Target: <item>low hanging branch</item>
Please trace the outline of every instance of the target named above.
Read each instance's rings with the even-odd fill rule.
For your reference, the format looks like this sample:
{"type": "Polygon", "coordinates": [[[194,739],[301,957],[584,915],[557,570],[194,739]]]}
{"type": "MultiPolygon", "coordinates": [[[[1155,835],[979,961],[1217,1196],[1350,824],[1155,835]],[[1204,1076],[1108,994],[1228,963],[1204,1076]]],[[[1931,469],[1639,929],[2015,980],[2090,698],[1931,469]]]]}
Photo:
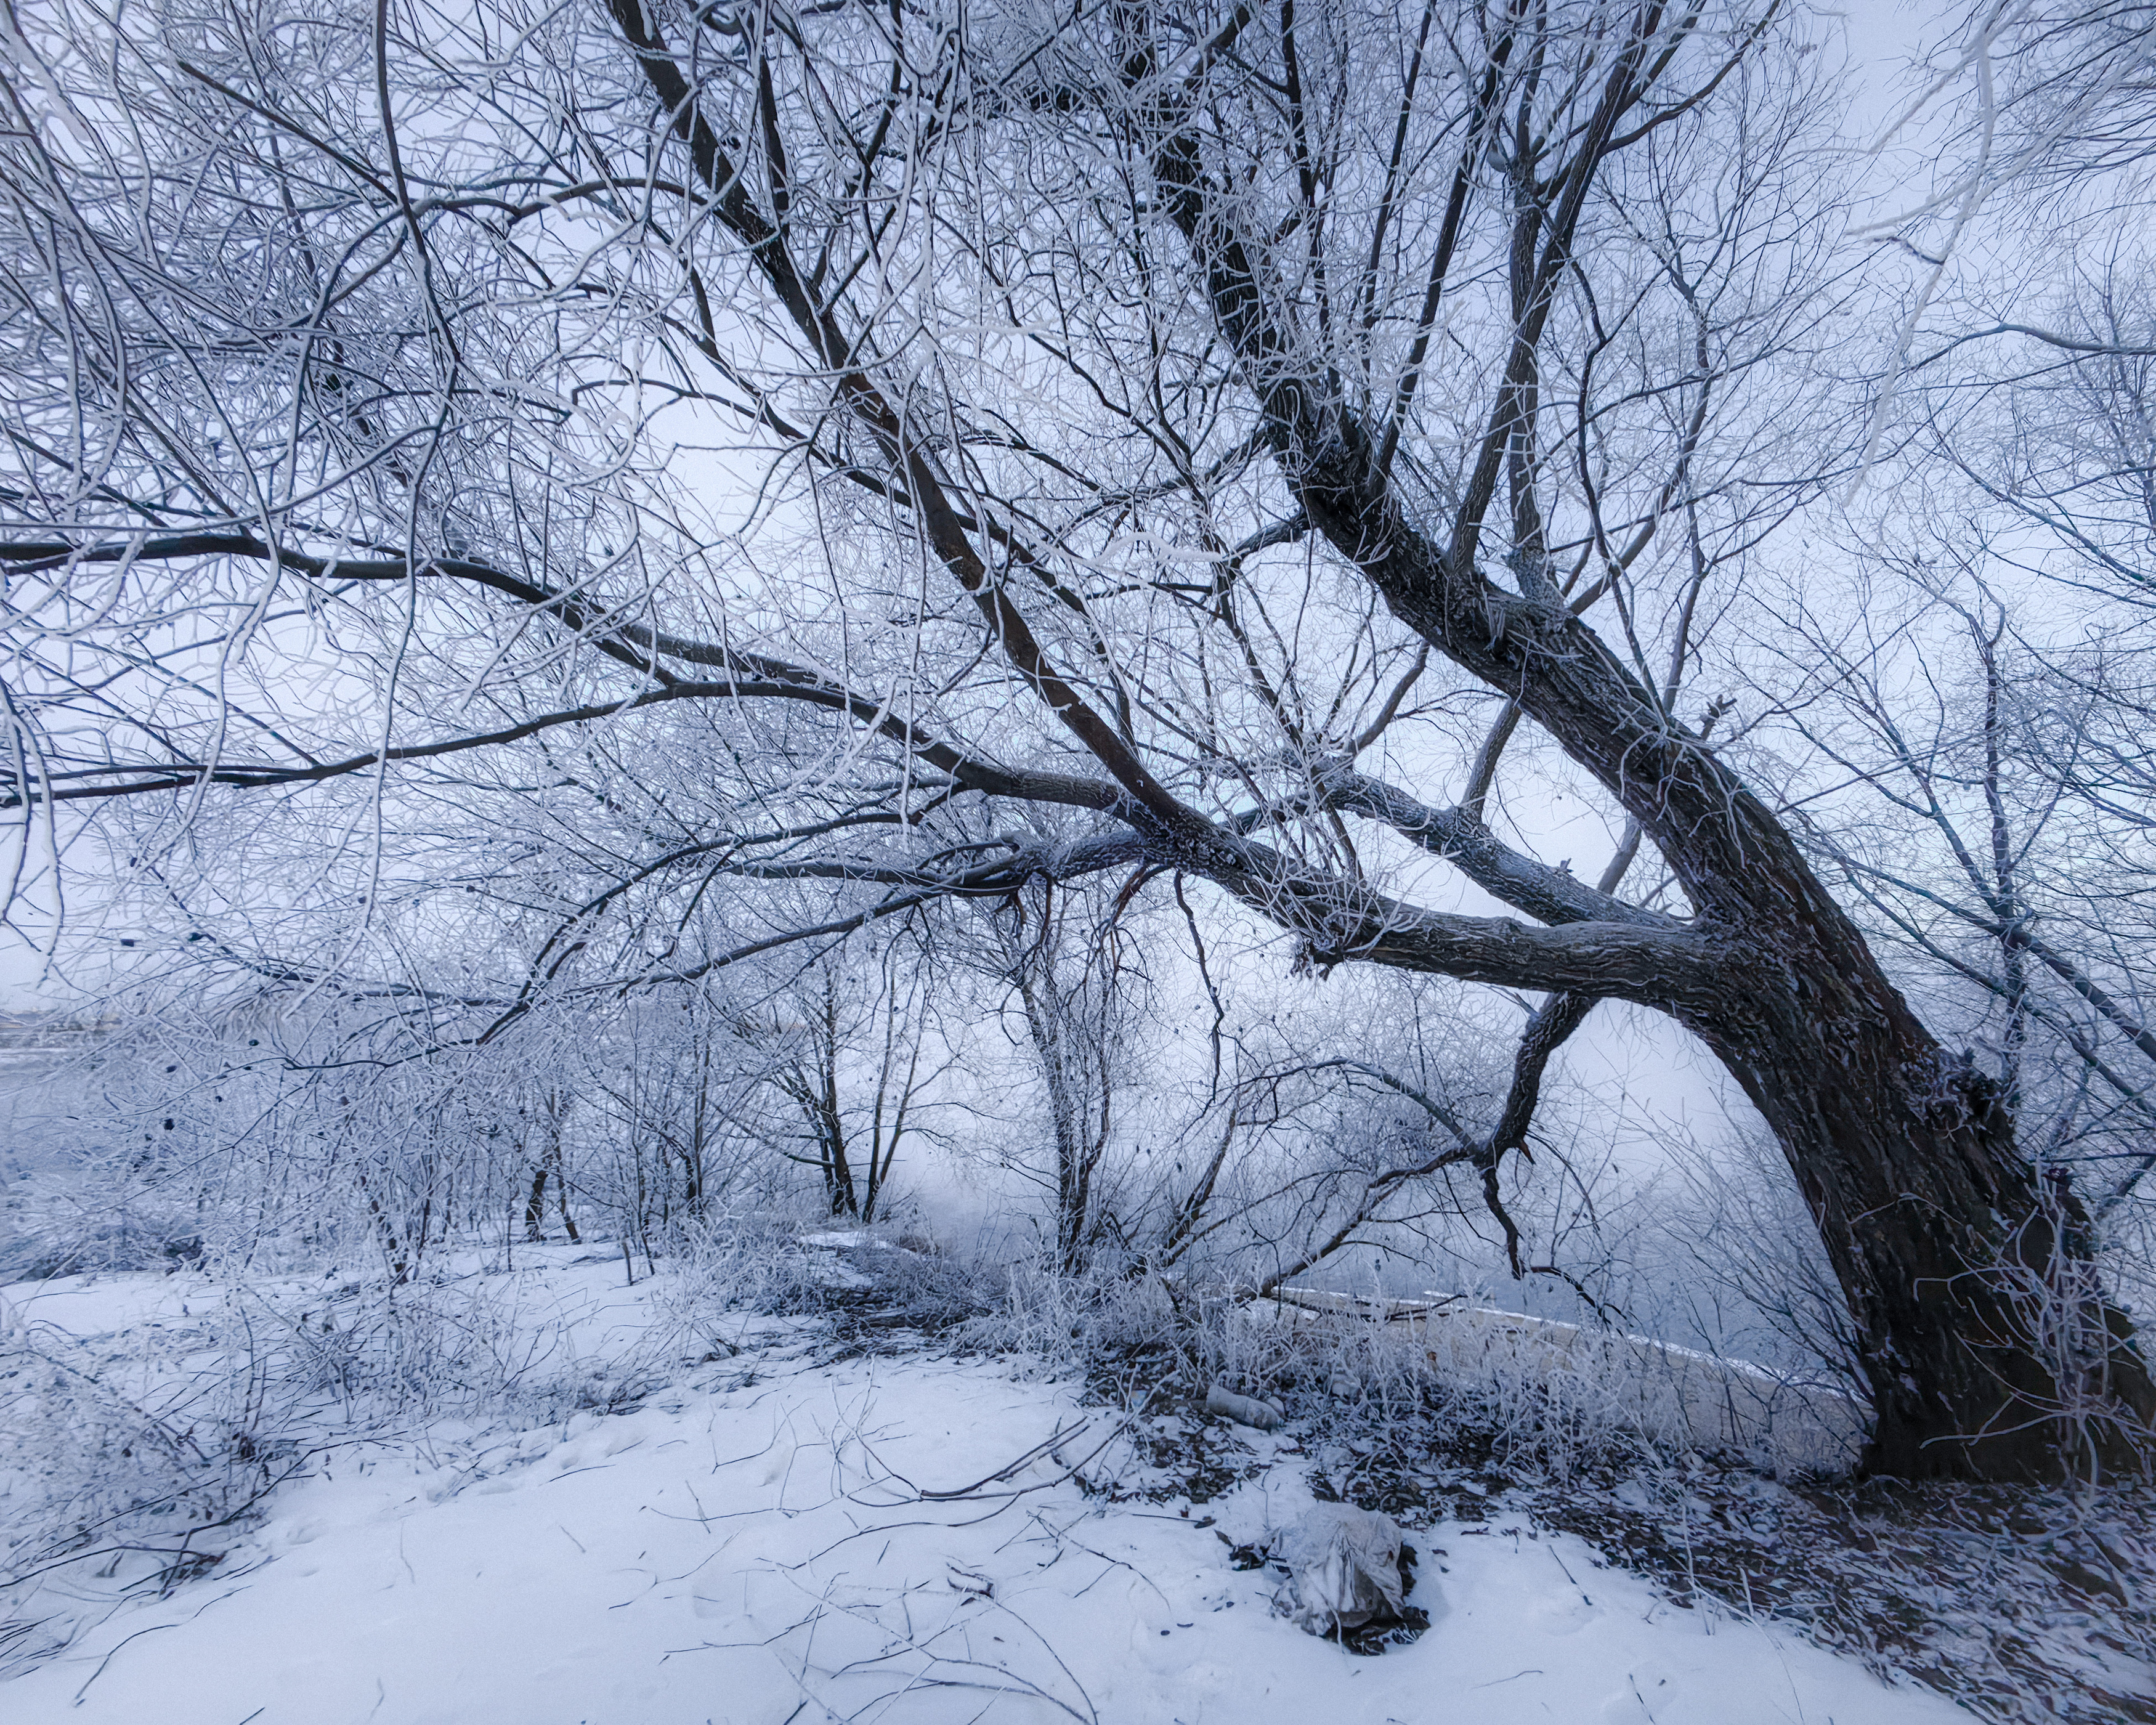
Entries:
{"type": "Polygon", "coordinates": [[[1263,1297],[1329,1258],[1353,1239],[1358,1230],[1379,1219],[1387,1203],[1407,1183],[1465,1163],[1477,1170],[1486,1206],[1503,1232],[1508,1265],[1516,1281],[1530,1272],[1564,1276],[1554,1265],[1525,1266],[1519,1249],[1522,1234],[1502,1201],[1499,1175],[1504,1153],[1515,1148],[1527,1156],[1527,1138],[1548,1061],[1560,1045],[1583,1024],[1596,1001],[1593,995],[1568,992],[1554,997],[1530,1019],[1516,1055],[1513,1078],[1493,1132],[1480,1140],[1469,1132],[1455,1111],[1423,1089],[1370,1062],[1342,1056],[1296,1069],[1308,1074],[1337,1069],[1358,1073],[1414,1102],[1454,1140],[1455,1147],[1413,1166],[1388,1170],[1369,1180],[1352,1214],[1321,1245],[1261,1284],[1255,1296],[1263,1297]]]}

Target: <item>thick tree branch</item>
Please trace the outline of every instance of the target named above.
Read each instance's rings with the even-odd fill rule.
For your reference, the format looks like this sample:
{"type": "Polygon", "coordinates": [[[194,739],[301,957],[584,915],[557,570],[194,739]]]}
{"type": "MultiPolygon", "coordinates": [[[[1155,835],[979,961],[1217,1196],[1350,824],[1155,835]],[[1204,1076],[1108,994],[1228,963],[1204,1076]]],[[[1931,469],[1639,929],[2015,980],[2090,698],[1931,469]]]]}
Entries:
{"type": "Polygon", "coordinates": [[[1572,161],[1562,172],[1531,299],[1476,470],[1444,547],[1410,525],[1370,433],[1314,371],[1267,298],[1268,274],[1239,226],[1239,199],[1207,175],[1194,107],[1166,101],[1157,108],[1150,155],[1163,204],[1203,271],[1216,324],[1242,359],[1283,476],[1325,539],[1366,575],[1402,622],[1464,669],[1510,696],[1613,795],[1662,851],[1702,914],[1743,925],[1758,908],[1750,885],[1767,858],[1794,892],[1783,916],[1837,926],[1840,916],[1772,814],[1692,732],[1669,718],[1658,697],[1560,600],[1522,598],[1492,584],[1476,567],[1482,522],[1512,424],[1512,393],[1526,375],[1595,172],[1622,116],[1643,94],[1642,66],[1663,12],[1649,5],[1614,62],[1572,161]]]}
{"type": "Polygon", "coordinates": [[[1322,783],[1330,806],[1383,823],[1425,850],[1452,863],[1491,896],[1547,924],[1594,921],[1662,930],[1683,927],[1676,918],[1635,906],[1501,844],[1485,823],[1465,808],[1434,809],[1374,778],[1345,769],[1326,774],[1322,783]]]}
{"type": "Polygon", "coordinates": [[[1554,994],[1530,1019],[1516,1053],[1513,1081],[1490,1141],[1491,1158],[1493,1162],[1507,1150],[1517,1149],[1527,1154],[1527,1137],[1548,1063],[1556,1050],[1579,1028],[1596,1003],[1594,996],[1578,992],[1554,994]]]}
{"type": "Polygon", "coordinates": [[[1272,865],[1271,855],[1252,846],[1250,863],[1235,870],[1158,855],[1154,860],[1207,875],[1255,910],[1305,937],[1305,961],[1319,967],[1356,961],[1541,992],[1576,991],[1632,999],[1690,1017],[1722,1001],[1728,986],[1725,949],[1706,933],[1677,922],[1657,929],[1634,921],[1578,921],[1552,927],[1424,910],[1399,903],[1349,884],[1297,877],[1272,865]]]}
{"type": "Polygon", "coordinates": [[[498,730],[294,767],[224,762],[162,762],[86,769],[83,775],[109,782],[58,789],[49,778],[40,790],[18,784],[0,808],[21,806],[22,802],[83,800],[159,792],[206,782],[254,788],[316,782],[345,776],[382,763],[430,758],[516,741],[560,726],[602,720],[640,708],[683,701],[769,699],[796,701],[850,714],[970,791],[1130,815],[1138,812],[1114,784],[1076,776],[1004,768],[926,734],[877,701],[845,688],[812,670],[767,655],[689,639],[612,618],[601,608],[482,562],[447,557],[409,562],[398,557],[353,559],[306,553],[240,533],[193,533],[82,546],[60,542],[0,543],[0,571],[27,575],[72,562],[144,562],[221,556],[270,562],[314,579],[400,583],[413,579],[446,579],[491,589],[541,612],[608,656],[661,683],[612,702],[596,702],[540,716],[498,730]],[[654,657],[729,670],[729,677],[689,682],[657,671],[654,657]]]}
{"type": "Polygon", "coordinates": [[[1140,816],[1194,839],[1211,828],[1154,776],[1111,722],[1098,713],[1056,670],[1018,608],[968,536],[968,514],[957,507],[930,454],[936,439],[921,435],[877,382],[863,345],[844,332],[830,305],[797,270],[783,232],[758,210],[742,175],[711,128],[674,54],[658,33],[654,14],[638,0],[608,0],[609,10],[667,116],[670,128],[688,148],[696,177],[707,188],[716,217],[739,241],[831,381],[834,392],[879,448],[934,555],[973,599],[1007,661],[1131,797],[1140,816]]]}

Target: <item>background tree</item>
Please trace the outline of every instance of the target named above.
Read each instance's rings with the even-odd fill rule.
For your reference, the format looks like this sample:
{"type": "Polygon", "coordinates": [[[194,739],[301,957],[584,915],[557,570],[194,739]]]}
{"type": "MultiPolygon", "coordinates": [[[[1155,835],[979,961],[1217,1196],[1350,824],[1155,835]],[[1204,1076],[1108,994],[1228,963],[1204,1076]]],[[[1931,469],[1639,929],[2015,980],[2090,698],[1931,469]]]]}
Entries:
{"type": "Polygon", "coordinates": [[[1059,891],[1051,876],[1029,882],[993,909],[990,918],[999,977],[1014,993],[1045,1098],[1050,1143],[1043,1182],[1053,1194],[1055,1256],[1066,1273],[1082,1272],[1103,1240],[1130,1241],[1129,1221],[1119,1214],[1111,1159],[1136,1058],[1141,1009],[1132,994],[1147,984],[1129,949],[1134,936],[1120,927],[1121,897],[1103,910],[1079,895],[1059,891]]]}
{"type": "Polygon", "coordinates": [[[777,1014],[755,1034],[781,1053],[768,1081],[789,1104],[794,1124],[779,1137],[789,1158],[818,1169],[829,1215],[875,1222],[901,1145],[909,1136],[935,1137],[920,1115],[937,1106],[934,1092],[952,1061],[937,1055],[927,998],[930,975],[919,952],[890,941],[880,950],[824,959],[782,997],[777,1014]]]}

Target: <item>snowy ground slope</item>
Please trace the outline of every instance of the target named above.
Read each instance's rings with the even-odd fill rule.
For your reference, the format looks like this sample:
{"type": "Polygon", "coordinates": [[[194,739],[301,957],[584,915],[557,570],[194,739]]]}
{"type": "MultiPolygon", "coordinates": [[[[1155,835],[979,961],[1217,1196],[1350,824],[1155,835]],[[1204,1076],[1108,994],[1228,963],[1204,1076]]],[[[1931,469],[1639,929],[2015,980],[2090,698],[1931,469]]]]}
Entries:
{"type": "MultiPolygon", "coordinates": [[[[1077,1720],[1149,1725],[1291,1721],[1830,1722],[1902,1725],[1967,1717],[1941,1698],[1887,1689],[1861,1669],[1768,1627],[1672,1609],[1640,1580],[1598,1567],[1585,1544],[1502,1519],[1413,1534],[1424,1558],[1414,1595],[1435,1621],[1414,1645],[1365,1659],[1306,1635],[1269,1613],[1270,1576],[1233,1568],[1226,1541],[1251,1541],[1311,1502],[1299,1458],[1249,1434],[1263,1470],[1223,1499],[1193,1509],[1086,1492],[1075,1476],[1132,1478],[1138,1464],[1109,1412],[984,1359],[860,1358],[821,1366],[783,1342],[693,1374],[636,1409],[483,1441],[357,1445],[276,1494],[266,1520],[200,1581],[125,1605],[54,1661],[0,1688],[0,1716],[11,1724],[156,1719],[162,1725],[672,1725],[672,1722],[1077,1720]]],[[[127,1302],[84,1289],[75,1312],[55,1301],[41,1316],[100,1322],[127,1302]]]]}

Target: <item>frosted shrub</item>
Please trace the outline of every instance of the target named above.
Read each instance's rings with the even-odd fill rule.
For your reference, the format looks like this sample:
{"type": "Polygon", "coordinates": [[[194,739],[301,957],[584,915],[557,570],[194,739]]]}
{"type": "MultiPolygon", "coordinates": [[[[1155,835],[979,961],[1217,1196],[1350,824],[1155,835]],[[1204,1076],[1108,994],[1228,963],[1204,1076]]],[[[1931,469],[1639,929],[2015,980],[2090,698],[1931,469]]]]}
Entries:
{"type": "Polygon", "coordinates": [[[1855,1459],[1864,1410],[1830,1389],[1621,1332],[1467,1309],[1393,1318],[1254,1299],[1246,1289],[1172,1284],[1153,1276],[1061,1276],[1030,1264],[1013,1271],[1003,1304],[965,1332],[974,1344],[1032,1355],[1055,1371],[1080,1370],[1106,1383],[1126,1382],[1126,1400],[1171,1384],[1199,1400],[1212,1384],[1280,1401],[1321,1435],[1389,1434],[1390,1441],[1435,1443],[1470,1435],[1505,1464],[1568,1477],[1583,1467],[1637,1458],[1665,1447],[1739,1452],[1772,1470],[1840,1469],[1855,1459]]]}
{"type": "Polygon", "coordinates": [[[38,1632],[39,1592],[68,1571],[95,1568],[97,1580],[165,1587],[216,1561],[198,1542],[243,1512],[290,1463],[291,1445],[264,1441],[244,1419],[246,1375],[229,1371],[201,1328],[131,1331],[87,1343],[23,1317],[0,1301],[0,1675],[49,1649],[38,1632]]]}
{"type": "Polygon", "coordinates": [[[675,1224],[668,1235],[665,1271],[654,1280],[653,1296],[665,1327],[683,1338],[708,1332],[713,1318],[727,1312],[765,1314],[811,1312],[825,1309],[834,1289],[829,1271],[793,1224],[778,1219],[754,1216],[713,1215],[675,1224]]]}
{"type": "Polygon", "coordinates": [[[1060,1272],[1050,1259],[1024,1259],[1004,1270],[1000,1298],[993,1308],[965,1327],[963,1336],[969,1346],[1025,1357],[1053,1373],[1091,1370],[1136,1356],[1168,1353],[1188,1362],[1190,1331],[1170,1287],[1157,1276],[1117,1274],[1098,1267],[1075,1276],[1060,1272]]]}
{"type": "Polygon", "coordinates": [[[0,1284],[93,1271],[162,1267],[197,1260],[203,1255],[203,1221],[187,1196],[151,1182],[113,1177],[110,1169],[94,1168],[38,1174],[9,1186],[0,1214],[0,1284]]]}
{"type": "Polygon", "coordinates": [[[542,1413],[560,1398],[557,1380],[576,1375],[578,1357],[565,1332],[572,1313],[532,1310],[520,1278],[444,1276],[394,1285],[385,1279],[232,1287],[214,1311],[212,1323],[223,1358],[245,1378],[244,1413],[250,1421],[273,1430],[302,1424],[364,1431],[448,1415],[481,1421],[542,1413]]]}

